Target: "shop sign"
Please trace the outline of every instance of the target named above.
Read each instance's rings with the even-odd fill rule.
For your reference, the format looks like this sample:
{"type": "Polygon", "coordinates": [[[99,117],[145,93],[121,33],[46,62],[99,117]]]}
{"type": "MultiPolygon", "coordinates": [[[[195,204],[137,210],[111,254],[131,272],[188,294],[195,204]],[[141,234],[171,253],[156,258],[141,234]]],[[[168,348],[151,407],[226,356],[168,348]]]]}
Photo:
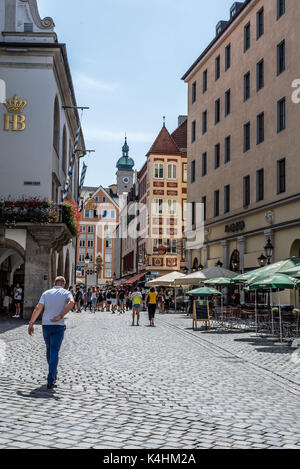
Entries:
{"type": "Polygon", "coordinates": [[[239,221],[241,222],[234,223],[226,226],[225,228],[225,232],[228,233],[234,233],[242,231],[244,231],[245,227],[245,222],[243,221],[239,221]]]}
{"type": "Polygon", "coordinates": [[[6,108],[8,113],[4,115],[4,131],[11,131],[18,132],[23,131],[27,128],[25,122],[26,118],[23,114],[23,110],[27,105],[27,101],[18,99],[16,94],[13,99],[8,99],[3,102],[6,108]]]}

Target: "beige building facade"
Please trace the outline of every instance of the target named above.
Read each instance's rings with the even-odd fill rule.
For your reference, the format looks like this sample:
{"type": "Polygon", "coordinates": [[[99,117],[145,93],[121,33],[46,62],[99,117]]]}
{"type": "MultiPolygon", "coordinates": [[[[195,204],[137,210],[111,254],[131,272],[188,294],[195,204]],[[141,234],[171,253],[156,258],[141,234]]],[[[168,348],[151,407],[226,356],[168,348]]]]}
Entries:
{"type": "Polygon", "coordinates": [[[234,4],[228,22],[222,22],[217,26],[216,37],[183,77],[188,86],[188,200],[193,206],[192,232],[203,230],[203,236],[198,236],[199,242],[187,242],[187,264],[190,269],[196,264],[210,267],[221,261],[225,267],[239,273],[258,268],[258,261],[268,240],[274,245],[273,262],[294,256],[300,257],[300,200],[299,179],[300,169],[299,94],[295,80],[300,78],[299,39],[300,3],[296,0],[281,1],[275,0],[251,0],[234,4]],[[202,204],[203,215],[201,219],[197,219],[197,204],[202,204]]]}

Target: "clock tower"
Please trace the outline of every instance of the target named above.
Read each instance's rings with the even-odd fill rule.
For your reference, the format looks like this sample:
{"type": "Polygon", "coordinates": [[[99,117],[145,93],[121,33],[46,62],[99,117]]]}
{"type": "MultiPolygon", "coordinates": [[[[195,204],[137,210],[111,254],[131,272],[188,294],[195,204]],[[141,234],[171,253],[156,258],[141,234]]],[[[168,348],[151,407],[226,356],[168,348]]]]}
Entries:
{"type": "Polygon", "coordinates": [[[125,142],[122,151],[123,156],[118,160],[117,167],[117,174],[116,172],[117,177],[118,195],[120,196],[125,193],[129,193],[132,188],[134,184],[134,169],[135,163],[133,159],[129,157],[129,147],[127,143],[127,137],[125,137],[125,142]]]}

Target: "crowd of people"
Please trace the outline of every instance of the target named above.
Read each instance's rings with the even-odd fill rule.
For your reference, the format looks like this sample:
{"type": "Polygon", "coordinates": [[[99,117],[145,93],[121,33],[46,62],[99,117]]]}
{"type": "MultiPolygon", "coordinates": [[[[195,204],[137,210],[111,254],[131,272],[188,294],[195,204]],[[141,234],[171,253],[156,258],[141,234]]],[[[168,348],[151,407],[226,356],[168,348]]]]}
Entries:
{"type": "Polygon", "coordinates": [[[150,326],[155,327],[154,322],[156,312],[158,308],[160,314],[168,313],[173,300],[171,292],[167,289],[161,289],[157,290],[153,288],[150,290],[138,287],[127,289],[123,287],[116,287],[112,286],[103,288],[99,287],[94,287],[86,289],[82,286],[77,285],[75,289],[71,286],[69,290],[73,295],[75,302],[74,312],[79,313],[90,310],[89,311],[94,314],[97,312],[109,312],[121,315],[132,310],[133,317],[132,324],[139,326],[140,320],[140,312],[148,310],[150,326]]]}

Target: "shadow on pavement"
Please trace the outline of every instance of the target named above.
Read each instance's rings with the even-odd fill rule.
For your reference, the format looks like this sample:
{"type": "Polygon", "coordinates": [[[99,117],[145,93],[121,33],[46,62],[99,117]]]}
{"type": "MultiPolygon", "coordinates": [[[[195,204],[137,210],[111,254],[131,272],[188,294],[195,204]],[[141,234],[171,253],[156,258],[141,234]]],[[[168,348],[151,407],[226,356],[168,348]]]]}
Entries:
{"type": "Polygon", "coordinates": [[[12,330],[17,329],[27,324],[27,322],[21,319],[12,319],[8,317],[2,317],[4,316],[0,317],[0,334],[3,334],[12,330]]]}
{"type": "Polygon", "coordinates": [[[45,385],[33,390],[28,394],[20,391],[17,392],[17,395],[24,398],[41,399],[52,399],[57,401],[61,399],[55,395],[55,390],[49,390],[47,389],[47,385],[45,385]]]}

